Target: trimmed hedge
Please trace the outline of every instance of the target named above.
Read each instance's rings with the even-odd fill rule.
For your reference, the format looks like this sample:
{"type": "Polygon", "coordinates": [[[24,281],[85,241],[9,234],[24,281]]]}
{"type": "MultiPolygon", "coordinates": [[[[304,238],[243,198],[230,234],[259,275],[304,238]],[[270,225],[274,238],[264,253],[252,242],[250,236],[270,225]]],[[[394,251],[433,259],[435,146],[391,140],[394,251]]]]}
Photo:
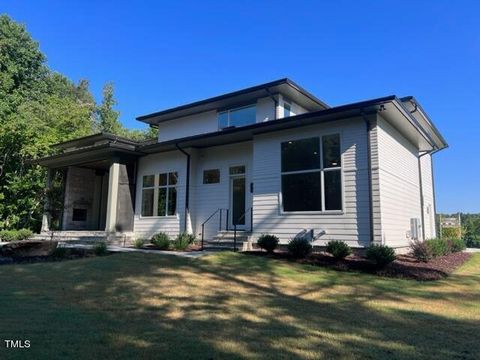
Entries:
{"type": "Polygon", "coordinates": [[[334,258],[338,260],[343,259],[352,253],[352,251],[350,247],[344,241],[336,240],[332,240],[327,243],[326,252],[330,253],[334,258]]]}
{"type": "Polygon", "coordinates": [[[273,251],[277,248],[279,241],[278,237],[274,235],[267,234],[263,234],[258,238],[257,243],[257,245],[261,248],[267,251],[267,253],[273,253],[273,251]]]}
{"type": "Polygon", "coordinates": [[[312,252],[312,246],[310,242],[306,239],[304,238],[294,238],[288,243],[287,248],[291,255],[292,254],[294,257],[299,258],[304,258],[312,252]]]}
{"type": "Polygon", "coordinates": [[[395,260],[396,256],[393,248],[385,245],[380,245],[372,244],[367,250],[366,254],[366,258],[374,262],[377,268],[382,268],[395,260]]]}
{"type": "Polygon", "coordinates": [[[0,231],[0,240],[4,242],[19,241],[28,239],[32,237],[33,236],[33,232],[31,230],[27,229],[21,229],[17,230],[6,230],[0,231]]]}

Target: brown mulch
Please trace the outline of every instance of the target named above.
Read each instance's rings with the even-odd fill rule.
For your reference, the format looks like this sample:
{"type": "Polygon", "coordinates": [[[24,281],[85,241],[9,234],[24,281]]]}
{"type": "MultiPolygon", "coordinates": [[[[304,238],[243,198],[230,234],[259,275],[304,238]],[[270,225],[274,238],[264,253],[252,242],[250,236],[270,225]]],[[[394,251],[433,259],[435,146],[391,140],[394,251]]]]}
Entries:
{"type": "MultiPolygon", "coordinates": [[[[43,256],[33,256],[29,257],[11,256],[0,256],[0,265],[17,264],[25,264],[43,262],[54,262],[78,259],[97,256],[92,249],[74,248],[65,248],[66,250],[64,255],[60,257],[55,255],[43,256]]],[[[110,252],[105,255],[110,255],[110,252]]]]}
{"type": "Polygon", "coordinates": [[[189,246],[187,249],[183,250],[176,250],[172,248],[166,249],[160,249],[156,247],[152,244],[146,244],[142,246],[141,249],[148,250],[168,251],[173,251],[192,252],[201,251],[201,246],[196,244],[190,245],[189,246]]]}
{"type": "Polygon", "coordinates": [[[382,269],[377,269],[374,264],[365,258],[357,255],[352,255],[342,260],[337,260],[327,253],[323,252],[313,253],[304,259],[296,259],[286,252],[280,251],[270,255],[263,251],[251,251],[244,253],[250,255],[261,256],[293,262],[318,266],[325,267],[340,271],[354,271],[368,273],[386,277],[409,279],[424,281],[438,280],[446,277],[470,258],[472,254],[466,253],[454,253],[441,257],[435,258],[428,262],[423,262],[416,260],[412,255],[398,255],[396,260],[382,269]]]}

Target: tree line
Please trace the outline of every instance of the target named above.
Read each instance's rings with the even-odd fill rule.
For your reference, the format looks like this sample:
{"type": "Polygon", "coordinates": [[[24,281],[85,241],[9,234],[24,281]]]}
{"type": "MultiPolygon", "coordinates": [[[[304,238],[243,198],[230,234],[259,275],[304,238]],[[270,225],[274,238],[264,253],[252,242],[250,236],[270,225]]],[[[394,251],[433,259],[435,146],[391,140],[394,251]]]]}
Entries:
{"type": "Polygon", "coordinates": [[[103,131],[139,140],[156,137],[155,131],[150,129],[144,131],[127,129],[119,122],[119,112],[115,110],[116,102],[112,83],[105,83],[102,102],[97,104],[89,89],[89,82],[85,79],[75,83],[63,75],[50,69],[47,64],[45,55],[40,51],[38,43],[32,39],[25,26],[16,22],[6,15],[0,15],[0,229],[9,229],[28,228],[39,231],[45,191],[46,169],[33,164],[29,160],[51,155],[54,151],[50,145],[57,143],[103,131]]]}

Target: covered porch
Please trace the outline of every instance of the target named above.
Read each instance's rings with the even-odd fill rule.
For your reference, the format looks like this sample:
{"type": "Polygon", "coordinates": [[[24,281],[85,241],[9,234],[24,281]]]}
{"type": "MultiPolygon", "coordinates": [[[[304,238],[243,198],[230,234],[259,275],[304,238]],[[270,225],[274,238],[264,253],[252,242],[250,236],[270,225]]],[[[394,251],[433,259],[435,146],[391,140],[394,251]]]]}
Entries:
{"type": "Polygon", "coordinates": [[[55,231],[59,237],[63,235],[78,238],[83,233],[87,238],[91,235],[96,238],[106,236],[133,233],[134,219],[136,170],[137,166],[137,159],[141,154],[137,149],[137,142],[109,134],[103,133],[55,145],[59,150],[58,154],[38,160],[39,165],[47,167],[47,197],[45,204],[41,233],[45,235],[55,231]],[[59,171],[62,175],[63,180],[61,192],[60,198],[53,199],[55,192],[52,188],[52,184],[59,171]],[[52,222],[52,214],[56,214],[57,218],[54,226],[52,222]]]}

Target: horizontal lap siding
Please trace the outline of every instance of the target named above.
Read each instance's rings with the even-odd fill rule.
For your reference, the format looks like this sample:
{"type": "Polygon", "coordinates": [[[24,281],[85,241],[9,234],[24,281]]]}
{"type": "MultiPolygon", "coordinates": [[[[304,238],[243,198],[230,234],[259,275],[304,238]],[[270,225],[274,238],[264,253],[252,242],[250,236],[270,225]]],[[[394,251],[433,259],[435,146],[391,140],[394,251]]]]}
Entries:
{"type": "Polygon", "coordinates": [[[149,238],[154,234],[160,232],[164,232],[171,236],[176,236],[183,230],[184,218],[186,167],[186,156],[178,151],[172,151],[172,152],[148,155],[139,159],[138,166],[136,197],[134,225],[135,236],[149,238]],[[177,194],[177,215],[172,217],[141,217],[142,191],[142,180],[144,175],[151,175],[168,172],[176,172],[178,173],[177,194]]]}
{"type": "Polygon", "coordinates": [[[354,246],[366,246],[369,242],[369,198],[366,129],[362,119],[354,119],[333,123],[306,127],[283,131],[272,134],[255,136],[253,160],[254,159],[253,177],[254,185],[254,239],[264,232],[278,235],[282,243],[286,243],[298,233],[304,229],[325,230],[326,234],[315,242],[320,245],[331,239],[343,240],[354,246]],[[281,178],[280,173],[281,155],[280,148],[283,141],[319,136],[334,132],[340,132],[342,140],[342,147],[344,214],[315,214],[311,215],[297,214],[282,214],[280,207],[281,178]]]}
{"type": "MultiPolygon", "coordinates": [[[[245,142],[237,144],[213,147],[205,149],[198,150],[197,158],[194,164],[195,181],[193,183],[193,191],[195,200],[194,211],[195,216],[194,227],[194,231],[198,238],[201,236],[201,224],[212,214],[219,208],[226,209],[230,207],[230,178],[229,169],[231,166],[246,165],[246,210],[251,206],[251,196],[249,186],[251,181],[252,165],[252,142],[245,142]],[[216,184],[203,184],[203,170],[220,169],[220,182],[216,184]]],[[[217,213],[205,226],[205,239],[210,239],[216,235],[219,229],[219,216],[217,213]]],[[[225,222],[226,212],[222,213],[222,227],[225,227],[225,222]]],[[[249,217],[245,219],[249,224],[249,217]]]]}
{"type": "Polygon", "coordinates": [[[390,246],[397,247],[408,246],[411,239],[408,235],[411,217],[421,219],[420,206],[420,193],[417,151],[415,146],[411,143],[381,117],[379,117],[378,124],[379,177],[380,181],[381,221],[382,236],[384,243],[390,246]]]}

